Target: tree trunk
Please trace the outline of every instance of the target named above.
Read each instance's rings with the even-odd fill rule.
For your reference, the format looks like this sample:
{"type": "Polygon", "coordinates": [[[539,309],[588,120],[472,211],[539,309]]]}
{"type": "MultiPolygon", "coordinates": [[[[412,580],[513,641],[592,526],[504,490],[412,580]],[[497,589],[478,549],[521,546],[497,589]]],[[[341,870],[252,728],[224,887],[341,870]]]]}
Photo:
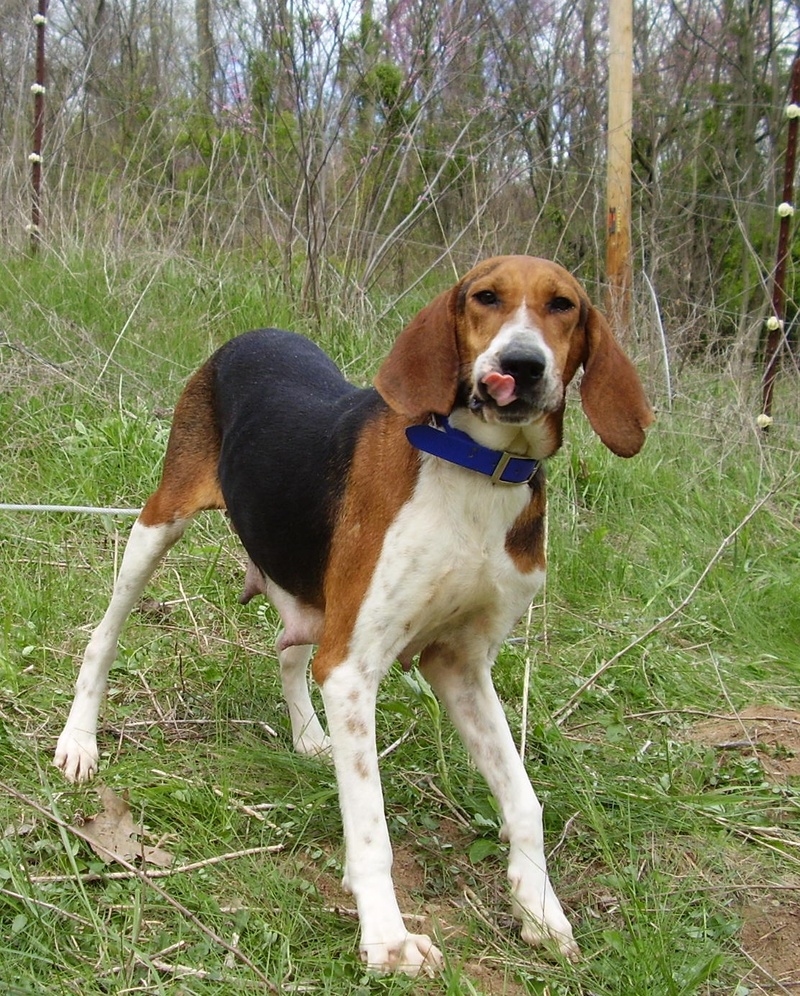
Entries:
{"type": "Polygon", "coordinates": [[[195,15],[197,48],[198,88],[200,96],[209,114],[213,114],[215,107],[215,81],[217,61],[212,26],[212,0],[195,0],[195,15]]]}

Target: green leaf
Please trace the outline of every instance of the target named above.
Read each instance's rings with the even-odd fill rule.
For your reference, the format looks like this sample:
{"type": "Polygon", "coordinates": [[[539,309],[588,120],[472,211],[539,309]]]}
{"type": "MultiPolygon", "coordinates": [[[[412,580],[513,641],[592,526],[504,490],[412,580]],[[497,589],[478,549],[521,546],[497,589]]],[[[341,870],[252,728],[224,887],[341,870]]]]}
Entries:
{"type": "Polygon", "coordinates": [[[490,856],[493,856],[499,853],[499,846],[496,841],[486,838],[477,838],[472,844],[469,849],[468,855],[471,863],[476,864],[490,856]]]}

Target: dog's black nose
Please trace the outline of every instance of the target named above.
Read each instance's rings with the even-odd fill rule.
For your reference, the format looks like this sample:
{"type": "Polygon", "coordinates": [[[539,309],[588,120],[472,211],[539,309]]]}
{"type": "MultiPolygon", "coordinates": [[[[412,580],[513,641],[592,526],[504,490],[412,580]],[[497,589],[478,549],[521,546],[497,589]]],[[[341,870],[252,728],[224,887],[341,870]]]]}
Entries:
{"type": "Polygon", "coordinates": [[[500,365],[503,373],[513,376],[518,386],[522,387],[535,385],[543,376],[546,368],[546,356],[538,350],[508,350],[500,356],[500,365]]]}

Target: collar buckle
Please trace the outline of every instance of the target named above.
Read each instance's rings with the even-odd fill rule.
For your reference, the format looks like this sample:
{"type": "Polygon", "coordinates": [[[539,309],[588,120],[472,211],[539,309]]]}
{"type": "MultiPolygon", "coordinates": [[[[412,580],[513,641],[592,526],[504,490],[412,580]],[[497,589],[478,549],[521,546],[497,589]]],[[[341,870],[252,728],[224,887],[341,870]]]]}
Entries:
{"type": "Polygon", "coordinates": [[[512,459],[512,455],[510,453],[503,451],[500,455],[495,468],[491,475],[490,481],[492,485],[507,483],[514,483],[512,482],[504,482],[502,479],[502,474],[512,459]]]}

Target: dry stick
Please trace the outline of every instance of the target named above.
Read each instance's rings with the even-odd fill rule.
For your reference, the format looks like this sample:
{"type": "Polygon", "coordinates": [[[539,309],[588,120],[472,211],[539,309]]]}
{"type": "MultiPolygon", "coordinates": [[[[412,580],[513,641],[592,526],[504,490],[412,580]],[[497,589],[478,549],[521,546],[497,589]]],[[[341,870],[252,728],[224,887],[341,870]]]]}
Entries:
{"type": "MultiPolygon", "coordinates": [[[[280,844],[250,848],[235,852],[231,852],[168,869],[161,869],[153,870],[147,873],[147,879],[164,878],[204,868],[237,858],[267,853],[276,853],[285,849],[285,845],[280,844]]],[[[129,880],[140,875],[139,870],[131,871],[98,873],[94,872],[78,876],[71,874],[44,876],[30,876],[29,881],[36,884],[52,884],[79,880],[86,883],[95,881],[118,880],[129,880]]]]}
{"type": "Polygon", "coordinates": [[[188,920],[210,940],[225,949],[252,971],[271,993],[281,992],[241,950],[228,942],[204,924],[194,913],[168,893],[152,880],[153,875],[144,872],[109,849],[104,847],[77,828],[69,825],[39,803],[23,794],[4,782],[0,782],[0,789],[52,822],[61,829],[88,843],[97,850],[103,851],[124,867],[135,877],[147,885],[182,916],[188,920]]]}
{"type": "Polygon", "coordinates": [[[771,986],[775,986],[782,993],[787,994],[787,996],[794,996],[796,989],[791,989],[786,987],[759,962],[741,945],[736,945],[740,952],[753,967],[758,972],[767,980],[771,986]]]}
{"type": "MultiPolygon", "coordinates": [[[[4,888],[0,888],[0,894],[20,901],[26,904],[31,904],[40,908],[55,912],[84,926],[92,928],[93,924],[87,919],[63,909],[53,904],[4,888]]],[[[72,878],[72,876],[64,876],[64,878],[72,878]]]]}
{"type": "Polygon", "coordinates": [[[780,488],[776,487],[757,500],[745,516],[725,538],[684,599],[666,616],[657,622],[602,664],[555,713],[553,718],[556,725],[560,727],[575,710],[580,699],[588,689],[592,687],[607,670],[633,648],[643,643],[655,633],[668,624],[686,608],[708,575],[732,541],[761,508],[780,488]]]}
{"type": "Polygon", "coordinates": [[[162,973],[176,976],[179,979],[186,978],[209,979],[214,977],[212,973],[207,970],[197,969],[184,965],[171,965],[161,959],[154,958],[146,961],[139,956],[135,956],[137,963],[145,966],[149,963],[157,971],[162,973]]]}
{"type": "Polygon", "coordinates": [[[673,408],[673,388],[671,378],[670,363],[668,346],[660,311],[657,294],[653,285],[646,271],[643,275],[651,296],[653,306],[653,310],[661,342],[668,411],[671,413],[673,408]]]}
{"type": "MultiPolygon", "coordinates": [[[[688,716],[696,716],[711,719],[730,720],[734,718],[741,719],[738,709],[734,711],[735,715],[724,713],[692,708],[680,708],[676,707],[630,713],[623,715],[626,720],[644,719],[669,715],[688,716]]],[[[754,715],[748,715],[743,718],[749,721],[760,722],[774,722],[800,726],[800,720],[794,719],[784,716],[754,715]]],[[[572,726],[572,731],[595,725],[600,725],[601,720],[597,718],[572,726]]]]}
{"type": "Polygon", "coordinates": [[[159,274],[163,264],[156,266],[145,287],[135,302],[131,310],[106,357],[105,361],[95,381],[94,386],[96,388],[104,376],[109,366],[120,343],[125,336],[127,331],[150,288],[159,274]]]}

